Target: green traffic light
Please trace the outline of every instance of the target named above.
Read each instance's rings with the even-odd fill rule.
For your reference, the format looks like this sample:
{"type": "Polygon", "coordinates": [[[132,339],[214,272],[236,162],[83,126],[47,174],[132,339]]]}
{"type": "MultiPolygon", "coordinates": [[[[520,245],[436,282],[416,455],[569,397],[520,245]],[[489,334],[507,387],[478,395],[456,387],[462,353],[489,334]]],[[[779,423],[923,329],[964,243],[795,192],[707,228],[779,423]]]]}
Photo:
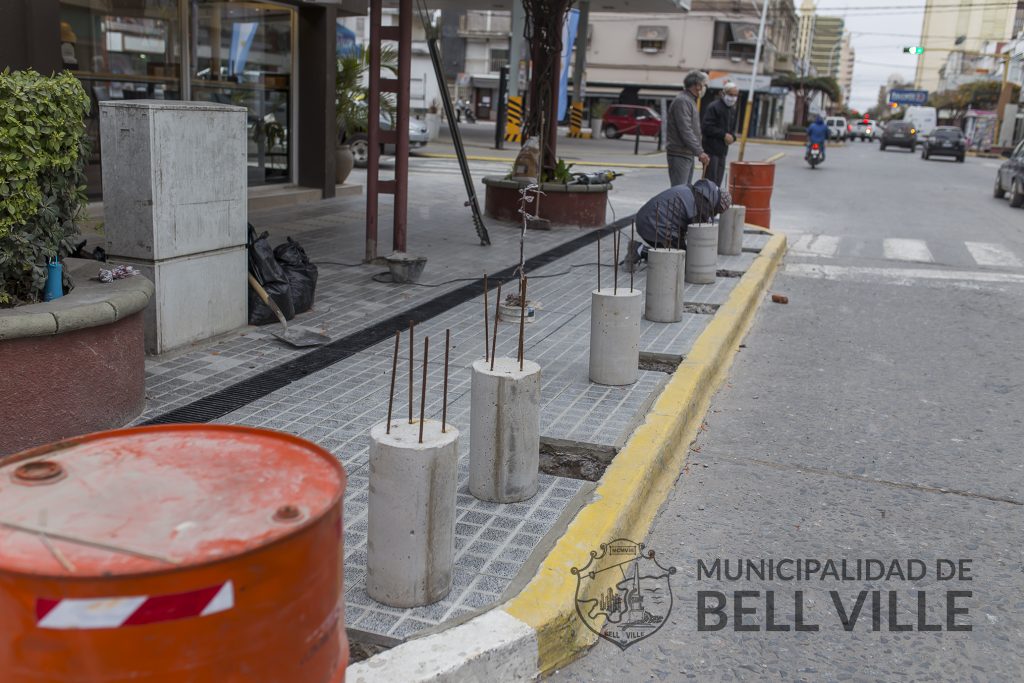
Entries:
{"type": "Polygon", "coordinates": [[[904,53],[919,55],[924,53],[924,49],[922,46],[910,46],[902,48],[904,53]]]}

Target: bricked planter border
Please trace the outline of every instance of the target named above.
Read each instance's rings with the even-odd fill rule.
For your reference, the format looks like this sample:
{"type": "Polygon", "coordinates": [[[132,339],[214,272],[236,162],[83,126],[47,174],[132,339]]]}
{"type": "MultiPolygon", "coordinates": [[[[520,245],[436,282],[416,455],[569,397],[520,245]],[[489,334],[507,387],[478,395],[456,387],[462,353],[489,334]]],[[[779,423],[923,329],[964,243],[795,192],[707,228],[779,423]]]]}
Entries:
{"type": "MultiPolygon", "coordinates": [[[[557,183],[544,183],[541,188],[544,194],[540,199],[539,217],[546,219],[557,225],[573,225],[581,227],[603,227],[606,223],[607,194],[612,184],[568,185],[557,183]]],[[[485,212],[487,216],[499,220],[519,223],[521,219],[519,213],[521,188],[526,186],[526,182],[511,180],[496,176],[486,176],[481,180],[485,186],[485,212]]]]}
{"type": "Polygon", "coordinates": [[[152,282],[141,276],[104,284],[94,280],[102,263],[70,258],[65,264],[75,281],[75,290],[56,301],[0,310],[0,456],[72,436],[125,425],[142,412],[145,400],[143,312],[155,292],[152,282]]]}

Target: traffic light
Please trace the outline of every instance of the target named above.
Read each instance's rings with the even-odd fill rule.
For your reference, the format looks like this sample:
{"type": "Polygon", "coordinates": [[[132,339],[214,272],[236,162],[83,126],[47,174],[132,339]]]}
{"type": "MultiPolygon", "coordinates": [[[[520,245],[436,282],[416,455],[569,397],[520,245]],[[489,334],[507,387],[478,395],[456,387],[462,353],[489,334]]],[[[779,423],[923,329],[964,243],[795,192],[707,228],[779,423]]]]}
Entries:
{"type": "Polygon", "coordinates": [[[910,46],[902,48],[904,53],[918,55],[923,54],[924,50],[923,46],[910,46]]]}

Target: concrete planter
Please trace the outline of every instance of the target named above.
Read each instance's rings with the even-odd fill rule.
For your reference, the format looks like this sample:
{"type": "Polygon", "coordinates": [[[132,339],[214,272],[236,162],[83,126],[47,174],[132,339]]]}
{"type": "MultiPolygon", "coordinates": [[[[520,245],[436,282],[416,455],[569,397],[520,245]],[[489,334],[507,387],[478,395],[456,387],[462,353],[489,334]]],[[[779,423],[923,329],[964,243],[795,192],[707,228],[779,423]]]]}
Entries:
{"type": "MultiPolygon", "coordinates": [[[[612,188],[612,184],[568,185],[557,183],[544,183],[541,187],[543,194],[539,201],[539,217],[547,220],[556,225],[570,225],[582,227],[603,227],[606,223],[607,192],[612,188]]],[[[487,216],[499,220],[518,223],[522,220],[519,211],[521,198],[520,191],[528,183],[495,176],[485,176],[482,181],[485,186],[485,212],[487,216]]],[[[536,202],[529,206],[530,213],[535,212],[536,202]]]]}
{"type": "Polygon", "coordinates": [[[123,426],[142,413],[145,401],[144,364],[144,311],[155,291],[152,282],[141,276],[104,284],[94,279],[102,264],[93,260],[69,259],[65,264],[77,285],[71,293],[55,301],[0,310],[0,398],[0,456],[77,435],[123,426]]]}

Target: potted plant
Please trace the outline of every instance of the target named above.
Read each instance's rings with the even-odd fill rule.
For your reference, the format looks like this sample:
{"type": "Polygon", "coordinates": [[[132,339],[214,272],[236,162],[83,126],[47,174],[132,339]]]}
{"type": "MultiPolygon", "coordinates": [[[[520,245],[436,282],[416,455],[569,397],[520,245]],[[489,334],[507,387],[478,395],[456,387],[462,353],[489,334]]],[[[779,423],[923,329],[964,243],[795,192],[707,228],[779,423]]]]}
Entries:
{"type": "MultiPolygon", "coordinates": [[[[366,134],[369,128],[367,99],[369,95],[369,89],[364,83],[364,76],[369,68],[369,56],[365,49],[360,48],[357,53],[338,58],[336,80],[336,118],[338,135],[336,149],[336,183],[341,184],[347,178],[354,165],[364,165],[368,155],[366,134]]],[[[388,45],[381,48],[381,69],[397,75],[397,51],[388,45]]],[[[393,95],[382,93],[380,97],[381,111],[392,121],[395,104],[393,95]]]]}
{"type": "Polygon", "coordinates": [[[434,141],[438,137],[440,129],[440,104],[437,98],[434,98],[427,109],[425,120],[427,125],[429,139],[434,141]]]}

